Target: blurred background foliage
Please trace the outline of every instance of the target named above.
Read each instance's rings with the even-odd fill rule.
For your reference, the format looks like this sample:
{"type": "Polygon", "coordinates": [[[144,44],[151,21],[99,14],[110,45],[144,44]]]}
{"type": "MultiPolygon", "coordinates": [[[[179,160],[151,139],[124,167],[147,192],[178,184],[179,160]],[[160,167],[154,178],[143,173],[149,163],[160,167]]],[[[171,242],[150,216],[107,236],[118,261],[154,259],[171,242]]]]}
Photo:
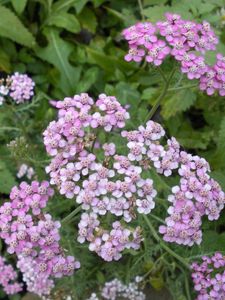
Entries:
{"type": "MultiPolygon", "coordinates": [[[[2,77],[15,71],[29,74],[36,83],[36,95],[31,103],[20,105],[3,105],[0,109],[0,196],[6,198],[11,188],[17,180],[15,175],[20,164],[26,163],[34,167],[39,179],[46,179],[44,168],[48,159],[45,153],[42,141],[42,132],[50,121],[54,119],[55,111],[49,104],[49,99],[60,99],[82,92],[87,92],[94,97],[103,92],[117,97],[123,105],[129,104],[131,117],[128,128],[133,128],[145,122],[149,109],[153,106],[163,87],[164,82],[158,69],[144,64],[128,63],[123,60],[128,47],[122,38],[121,32],[124,28],[144,19],[154,22],[162,19],[165,12],[179,13],[185,19],[210,21],[220,39],[218,50],[225,55],[225,0],[123,0],[4,0],[0,0],[0,69],[2,77]],[[9,142],[16,139],[16,143],[8,147],[9,142]]],[[[170,85],[169,91],[153,119],[162,124],[166,128],[168,136],[175,136],[185,149],[205,157],[211,165],[213,175],[225,189],[225,104],[224,97],[206,95],[199,91],[196,81],[187,80],[173,60],[169,57],[160,69],[167,78],[173,69],[174,75],[170,85]]],[[[59,281],[59,286],[73,293],[73,299],[83,299],[81,295],[88,294],[90,289],[104,283],[105,279],[117,276],[128,281],[137,273],[149,272],[148,281],[153,289],[160,290],[167,285],[174,300],[193,299],[190,295],[192,289],[188,282],[190,275],[169,258],[166,260],[159,246],[153,239],[149,231],[145,230],[146,240],[141,251],[127,254],[119,263],[106,264],[89,252],[86,246],[78,245],[75,240],[76,231],[74,224],[61,229],[65,247],[77,256],[82,262],[83,268],[72,278],[59,281]],[[155,265],[154,260],[163,256],[155,265]]],[[[191,248],[172,246],[178,253],[187,258],[216,250],[225,251],[224,213],[218,222],[204,222],[204,239],[201,247],[191,248]]],[[[49,208],[56,216],[65,217],[74,207],[74,203],[64,200],[57,195],[55,200],[50,203],[49,208]]],[[[168,196],[168,182],[162,181],[156,174],[152,174],[162,198],[168,196]]],[[[154,213],[164,219],[167,209],[158,207],[154,213]]],[[[215,52],[209,52],[206,57],[209,64],[215,61],[215,52]]],[[[157,223],[153,223],[157,229],[157,223]]]]}

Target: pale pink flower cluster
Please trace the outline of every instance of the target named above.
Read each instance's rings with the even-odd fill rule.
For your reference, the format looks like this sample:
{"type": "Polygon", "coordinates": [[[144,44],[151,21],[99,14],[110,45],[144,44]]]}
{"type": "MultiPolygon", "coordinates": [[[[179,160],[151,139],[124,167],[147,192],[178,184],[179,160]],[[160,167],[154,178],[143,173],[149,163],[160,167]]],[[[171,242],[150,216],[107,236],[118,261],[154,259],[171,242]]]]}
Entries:
{"type": "Polygon", "coordinates": [[[25,102],[29,100],[33,97],[34,93],[35,82],[26,74],[21,74],[17,72],[16,71],[13,75],[9,76],[5,79],[0,79],[0,107],[6,100],[5,96],[10,96],[13,101],[17,104],[20,104],[25,102]]]}
{"type": "Polygon", "coordinates": [[[123,284],[120,280],[116,278],[111,281],[105,283],[103,287],[100,290],[100,298],[98,297],[96,293],[92,293],[91,297],[90,297],[86,300],[97,300],[102,299],[115,300],[119,299],[140,300],[145,300],[146,298],[145,294],[144,294],[139,285],[142,280],[142,278],[138,276],[134,279],[135,280],[127,284],[123,284]]]}
{"type": "Polygon", "coordinates": [[[154,167],[158,173],[162,174],[167,177],[172,175],[173,170],[177,170],[180,180],[179,185],[172,188],[172,195],[169,195],[168,200],[172,204],[168,209],[169,217],[166,218],[166,225],[160,226],[159,230],[164,236],[165,241],[191,246],[195,243],[200,244],[202,239],[201,223],[202,218],[205,214],[210,221],[218,219],[221,211],[224,207],[225,201],[225,195],[220,186],[216,181],[209,176],[210,170],[209,165],[205,159],[189,154],[184,151],[180,150],[180,146],[174,137],[167,139],[167,145],[163,146],[158,142],[165,134],[163,128],[158,124],[152,121],[148,121],[145,127],[141,126],[136,130],[128,132],[125,131],[121,134],[128,139],[128,147],[130,151],[128,157],[130,160],[138,162],[142,159],[147,168],[149,167],[148,163],[150,163],[150,167],[154,167]]]}
{"type": "Polygon", "coordinates": [[[180,177],[179,186],[173,187],[172,192],[168,199],[172,204],[168,211],[170,216],[166,218],[166,226],[161,226],[160,230],[166,241],[190,246],[201,241],[201,220],[204,214],[211,220],[217,220],[224,205],[225,197],[218,183],[209,176],[209,167],[207,162],[202,158],[188,154],[180,149],[180,145],[174,137],[167,140],[166,146],[159,142],[164,137],[165,132],[161,125],[149,120],[145,126],[139,126],[137,130],[131,131],[122,131],[121,137],[127,140],[128,155],[118,155],[116,147],[113,143],[100,145],[96,138],[100,129],[107,131],[113,130],[117,131],[124,126],[129,115],[114,97],[101,94],[96,103],[86,93],[52,103],[59,109],[58,120],[50,123],[44,134],[44,141],[47,151],[53,158],[46,170],[51,176],[51,183],[57,186],[61,194],[70,199],[75,198],[77,203],[87,212],[82,214],[79,226],[78,239],[80,243],[89,242],[89,249],[95,252],[106,261],[117,260],[122,256],[123,250],[131,248],[138,249],[142,240],[139,227],[128,229],[123,222],[130,222],[136,218],[137,214],[149,214],[155,206],[156,191],[153,187],[153,180],[142,176],[148,168],[154,167],[157,172],[167,177],[172,175],[175,169],[180,177]],[[110,213],[113,217],[109,224],[103,226],[105,216],[110,213]],[[120,122],[116,117],[120,112],[120,122]],[[103,157],[102,162],[98,159],[103,157]]]}
{"type": "Polygon", "coordinates": [[[22,289],[23,288],[21,283],[17,282],[17,274],[12,265],[6,263],[6,259],[1,256],[0,257],[0,284],[3,288],[4,292],[8,295],[18,294],[22,289]]]}
{"type": "Polygon", "coordinates": [[[15,73],[9,77],[10,83],[9,92],[9,96],[18,104],[23,103],[26,101],[30,100],[30,99],[34,94],[34,88],[35,84],[33,80],[26,74],[20,74],[17,72],[15,73]]]}
{"type": "MultiPolygon", "coordinates": [[[[142,178],[142,168],[133,162],[135,158],[141,159],[141,149],[132,150],[133,156],[128,157],[116,154],[116,146],[112,143],[102,145],[104,158],[103,162],[99,162],[97,156],[92,153],[96,144],[96,136],[99,129],[109,132],[124,127],[129,115],[126,109],[122,107],[115,97],[101,94],[96,102],[85,93],[68,98],[53,104],[59,109],[58,120],[50,123],[44,134],[44,141],[47,151],[53,158],[46,170],[51,176],[51,184],[57,185],[60,193],[68,198],[75,198],[77,203],[88,213],[82,214],[79,226],[79,234],[78,241],[82,243],[88,241],[90,250],[94,251],[106,261],[117,260],[121,257],[123,250],[129,248],[138,249],[142,239],[140,235],[140,228],[127,228],[119,221],[115,221],[115,217],[130,223],[136,216],[136,212],[147,214],[153,209],[155,205],[153,200],[156,195],[152,180],[142,178]],[[114,217],[110,228],[104,228],[101,218],[110,212],[114,217]]],[[[96,153],[100,153],[102,149],[96,149],[96,153]]]]}
{"type": "MultiPolygon", "coordinates": [[[[30,185],[23,181],[19,187],[13,187],[10,194],[11,202],[5,202],[0,208],[0,236],[5,242],[7,246],[7,251],[11,254],[15,253],[19,258],[18,267],[25,265],[21,262],[25,262],[31,266],[26,268],[35,274],[35,286],[32,282],[28,287],[34,292],[39,294],[46,289],[45,282],[48,286],[52,278],[56,278],[73,274],[74,270],[80,267],[80,263],[71,256],[65,256],[59,244],[60,236],[59,234],[60,222],[53,220],[50,214],[43,213],[43,209],[46,205],[48,200],[53,194],[53,190],[49,187],[49,183],[45,181],[41,183],[34,181],[30,185]]],[[[29,277],[28,274],[24,274],[24,278],[29,277]]]]}
{"type": "Polygon", "coordinates": [[[202,258],[202,262],[200,263],[194,262],[191,267],[192,267],[192,279],[194,284],[194,288],[198,295],[196,300],[225,300],[225,270],[224,272],[225,264],[225,257],[221,253],[217,252],[212,257],[204,256],[202,258]]]}
{"type": "Polygon", "coordinates": [[[215,51],[218,39],[208,22],[204,21],[200,24],[193,21],[185,20],[181,19],[181,16],[175,14],[165,13],[166,21],[160,21],[155,24],[149,22],[139,23],[123,30],[123,35],[129,44],[129,51],[125,58],[126,61],[132,61],[139,62],[144,59],[148,62],[159,67],[169,54],[173,56],[181,65],[181,72],[187,74],[188,79],[199,79],[200,83],[199,87],[209,95],[213,95],[217,90],[220,96],[225,96],[225,57],[221,54],[217,53],[217,60],[214,66],[206,65],[204,54],[208,51],[215,51]],[[196,51],[201,53],[201,55],[196,54],[196,51]]]}
{"type": "Polygon", "coordinates": [[[35,173],[34,169],[26,164],[21,164],[19,168],[16,177],[17,175],[17,178],[27,177],[30,181],[32,178],[35,174],[35,173]]]}

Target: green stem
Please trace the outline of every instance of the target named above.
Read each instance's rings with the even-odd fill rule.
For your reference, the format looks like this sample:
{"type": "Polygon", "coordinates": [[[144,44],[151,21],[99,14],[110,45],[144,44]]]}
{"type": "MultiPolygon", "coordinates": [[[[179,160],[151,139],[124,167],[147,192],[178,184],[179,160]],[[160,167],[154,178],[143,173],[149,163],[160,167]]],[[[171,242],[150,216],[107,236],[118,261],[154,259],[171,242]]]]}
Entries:
{"type": "Polygon", "coordinates": [[[81,208],[83,207],[79,206],[75,209],[61,221],[62,226],[63,225],[67,223],[69,223],[69,221],[83,209],[81,208]]]}
{"type": "Polygon", "coordinates": [[[188,85],[179,87],[169,88],[168,91],[176,91],[186,89],[197,87],[199,85],[194,84],[196,85],[188,85]]]}
{"type": "Polygon", "coordinates": [[[18,128],[14,127],[0,127],[0,132],[1,130],[4,131],[22,131],[18,128]]]}
{"type": "Polygon", "coordinates": [[[162,248],[172,256],[175,258],[183,265],[188,269],[189,269],[189,264],[185,261],[187,260],[176,253],[171,249],[163,242],[159,236],[151,223],[151,222],[146,215],[143,215],[143,217],[149,228],[152,234],[156,241],[160,244],[162,248]]]}
{"type": "Polygon", "coordinates": [[[151,213],[150,215],[149,213],[149,216],[161,223],[164,224],[166,224],[165,221],[164,221],[160,218],[151,213]]]}
{"type": "Polygon", "coordinates": [[[138,6],[139,4],[140,13],[143,21],[145,19],[143,9],[142,1],[140,0],[138,0],[138,6]]]}
{"type": "MultiPolygon", "coordinates": [[[[173,76],[175,72],[175,68],[174,68],[171,73],[168,79],[164,79],[165,77],[164,75],[162,76],[165,81],[165,84],[162,92],[158,98],[155,104],[150,111],[145,120],[145,122],[152,118],[159,107],[161,103],[161,102],[164,98],[167,93],[169,86],[170,83],[173,76]]],[[[159,68],[160,71],[159,71],[162,75],[162,72],[159,68]]]]}

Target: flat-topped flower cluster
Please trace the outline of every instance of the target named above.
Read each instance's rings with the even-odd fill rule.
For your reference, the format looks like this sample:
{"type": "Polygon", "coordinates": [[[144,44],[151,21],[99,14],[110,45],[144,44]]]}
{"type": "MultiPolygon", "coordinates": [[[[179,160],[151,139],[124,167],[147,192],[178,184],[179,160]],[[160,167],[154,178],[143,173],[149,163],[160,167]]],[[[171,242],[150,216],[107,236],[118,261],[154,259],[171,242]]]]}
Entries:
{"type": "Polygon", "coordinates": [[[4,257],[0,256],[0,275],[1,273],[0,280],[0,284],[3,288],[4,292],[8,295],[11,295],[19,293],[21,290],[22,292],[22,283],[21,285],[18,281],[17,283],[17,273],[14,269],[12,265],[6,263],[6,261],[4,257]]]}
{"type": "Polygon", "coordinates": [[[139,62],[144,59],[148,62],[157,66],[161,65],[168,55],[173,56],[181,65],[180,69],[182,73],[185,73],[189,79],[199,79],[199,89],[205,91],[209,95],[213,95],[217,90],[220,96],[225,96],[225,57],[219,53],[216,56],[216,62],[213,66],[206,64],[204,55],[208,51],[215,51],[218,43],[218,38],[208,22],[204,21],[200,24],[189,20],[183,20],[180,15],[175,14],[165,13],[166,21],[160,21],[155,24],[148,22],[138,23],[124,30],[123,35],[129,44],[129,51],[125,58],[126,61],[134,61],[139,62]]]}
{"type": "Polygon", "coordinates": [[[105,283],[103,287],[101,288],[100,293],[100,298],[98,297],[96,293],[92,293],[91,297],[86,300],[96,300],[105,299],[112,300],[121,299],[140,300],[144,300],[147,298],[140,287],[140,284],[143,279],[142,277],[136,276],[134,280],[128,284],[125,284],[118,279],[116,278],[111,281],[105,283]]]}
{"type": "Polygon", "coordinates": [[[26,74],[21,74],[17,72],[16,71],[13,75],[9,76],[5,79],[1,79],[0,82],[0,105],[2,105],[6,100],[7,96],[11,98],[16,104],[20,104],[25,102],[31,99],[31,98],[34,94],[34,90],[35,84],[33,80],[26,74]]]}
{"type": "Polygon", "coordinates": [[[49,183],[45,181],[40,183],[34,180],[30,185],[23,181],[19,187],[13,187],[10,196],[10,202],[5,202],[0,208],[0,236],[6,243],[8,253],[17,255],[18,259],[17,265],[23,274],[23,280],[26,282],[28,290],[41,296],[49,293],[53,285],[53,278],[65,276],[73,274],[74,270],[80,267],[80,263],[71,256],[65,256],[59,243],[60,239],[59,230],[60,226],[60,222],[53,220],[51,215],[43,212],[43,209],[46,205],[48,200],[53,194],[53,189],[49,187],[49,183]]]}
{"type": "Polygon", "coordinates": [[[74,198],[86,212],[81,215],[81,219],[78,225],[79,229],[78,241],[82,243],[88,241],[90,250],[94,251],[106,261],[117,260],[121,257],[123,250],[129,248],[138,249],[142,240],[140,227],[133,228],[125,224],[137,219],[140,214],[149,214],[155,206],[154,199],[157,193],[149,176],[147,170],[153,167],[158,173],[167,177],[173,175],[175,170],[180,177],[180,184],[172,188],[172,194],[167,199],[172,203],[168,210],[169,216],[166,220],[166,225],[159,228],[166,241],[192,246],[201,242],[201,222],[202,216],[207,215],[210,220],[218,219],[220,212],[224,208],[225,196],[218,183],[209,176],[210,169],[205,159],[187,153],[181,150],[179,144],[174,137],[167,140],[166,145],[161,140],[166,135],[161,125],[149,120],[145,126],[140,126],[135,130],[118,132],[124,125],[130,114],[119,103],[115,97],[101,94],[96,102],[86,94],[82,94],[53,103],[59,109],[58,120],[50,123],[44,134],[44,141],[47,151],[52,157],[51,163],[46,169],[51,178],[50,183],[57,186],[61,194],[70,199],[74,198]],[[112,131],[121,135],[121,139],[128,140],[124,144],[127,148],[127,154],[119,155],[115,144],[106,143],[95,148],[99,130],[112,131]],[[105,215],[111,215],[110,221],[105,221],[105,215]]]}
{"type": "Polygon", "coordinates": [[[201,263],[194,262],[192,265],[192,279],[194,284],[194,288],[198,295],[196,300],[206,300],[210,299],[213,300],[223,300],[225,296],[225,270],[224,272],[225,264],[225,258],[220,252],[216,252],[213,256],[209,257],[210,256],[203,256],[201,263]]]}

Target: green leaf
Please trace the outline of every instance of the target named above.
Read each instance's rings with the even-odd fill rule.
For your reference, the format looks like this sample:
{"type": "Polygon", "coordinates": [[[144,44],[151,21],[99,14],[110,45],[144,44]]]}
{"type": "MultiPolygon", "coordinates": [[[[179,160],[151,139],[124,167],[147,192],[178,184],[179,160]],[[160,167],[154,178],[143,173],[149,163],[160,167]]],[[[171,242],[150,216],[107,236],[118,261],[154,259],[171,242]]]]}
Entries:
{"type": "Polygon", "coordinates": [[[76,17],[73,15],[69,13],[65,12],[61,12],[60,14],[53,14],[48,21],[49,25],[54,25],[60,28],[63,28],[73,33],[76,33],[80,31],[80,25],[76,17]]]}
{"type": "Polygon", "coordinates": [[[148,88],[144,90],[143,91],[141,98],[142,100],[146,100],[150,102],[151,99],[156,92],[158,90],[155,88],[152,87],[148,88]]]}
{"type": "Polygon", "coordinates": [[[149,21],[153,22],[157,22],[159,20],[164,19],[164,14],[169,11],[170,11],[170,7],[168,6],[153,6],[155,7],[150,7],[146,9],[143,10],[143,12],[146,17],[148,17],[149,21]]]}
{"type": "Polygon", "coordinates": [[[224,150],[225,148],[225,118],[224,116],[220,124],[220,128],[218,138],[218,147],[224,150]]]}
{"type": "Polygon", "coordinates": [[[0,6],[0,16],[1,14],[0,23],[0,36],[2,36],[10,39],[20,44],[28,47],[32,47],[35,45],[35,41],[33,36],[21,22],[17,16],[10,10],[6,7],[0,6]]]}
{"type": "Polygon", "coordinates": [[[125,82],[119,82],[116,86],[115,91],[115,95],[118,99],[121,104],[124,105],[128,104],[128,102],[131,106],[131,108],[137,107],[139,105],[140,95],[136,88],[131,86],[132,85],[125,82]]]}
{"type": "Polygon", "coordinates": [[[11,2],[13,6],[13,7],[18,14],[21,14],[24,10],[26,6],[27,2],[27,0],[11,0],[11,2]]]}
{"type": "Polygon", "coordinates": [[[163,115],[165,119],[167,119],[177,114],[178,113],[185,111],[195,102],[196,98],[196,94],[191,90],[186,89],[178,92],[174,92],[174,94],[167,100],[163,106],[162,115],[163,115]]]}
{"type": "Polygon", "coordinates": [[[99,73],[99,69],[96,67],[92,67],[86,71],[84,75],[78,84],[76,88],[76,92],[79,93],[83,92],[87,92],[90,88],[97,80],[99,73]]]}
{"type": "Polygon", "coordinates": [[[101,67],[103,69],[109,73],[113,73],[114,74],[116,68],[120,69],[122,71],[126,72],[132,70],[134,70],[134,65],[126,63],[121,59],[116,58],[118,57],[108,55],[96,50],[91,48],[92,47],[86,47],[86,50],[91,63],[95,63],[101,67]]]}
{"type": "Polygon", "coordinates": [[[82,26],[82,27],[86,29],[92,33],[95,33],[97,25],[97,22],[96,17],[92,10],[86,7],[85,6],[85,10],[84,8],[79,16],[79,19],[82,26]]]}
{"type": "Polygon", "coordinates": [[[9,194],[11,189],[16,183],[14,178],[10,171],[7,168],[6,164],[2,161],[0,163],[0,193],[7,194],[9,194]]]}
{"type": "Polygon", "coordinates": [[[75,4],[74,5],[75,8],[78,15],[80,13],[86,4],[89,0],[77,0],[75,4]]]}
{"type": "Polygon", "coordinates": [[[0,70],[3,71],[7,72],[8,74],[11,71],[10,58],[6,52],[4,52],[0,47],[0,70]]]}
{"type": "Polygon", "coordinates": [[[52,10],[55,14],[55,12],[61,13],[62,11],[66,11],[71,7],[77,2],[80,0],[60,0],[53,4],[52,9],[52,10]]]}
{"type": "Polygon", "coordinates": [[[76,90],[76,86],[78,82],[80,77],[81,67],[75,67],[70,64],[68,60],[69,54],[74,50],[73,45],[61,39],[58,31],[53,29],[46,29],[44,32],[48,40],[48,46],[44,48],[38,47],[35,49],[37,56],[55,66],[60,72],[60,79],[59,86],[64,93],[68,95],[72,95],[76,90]]]}

